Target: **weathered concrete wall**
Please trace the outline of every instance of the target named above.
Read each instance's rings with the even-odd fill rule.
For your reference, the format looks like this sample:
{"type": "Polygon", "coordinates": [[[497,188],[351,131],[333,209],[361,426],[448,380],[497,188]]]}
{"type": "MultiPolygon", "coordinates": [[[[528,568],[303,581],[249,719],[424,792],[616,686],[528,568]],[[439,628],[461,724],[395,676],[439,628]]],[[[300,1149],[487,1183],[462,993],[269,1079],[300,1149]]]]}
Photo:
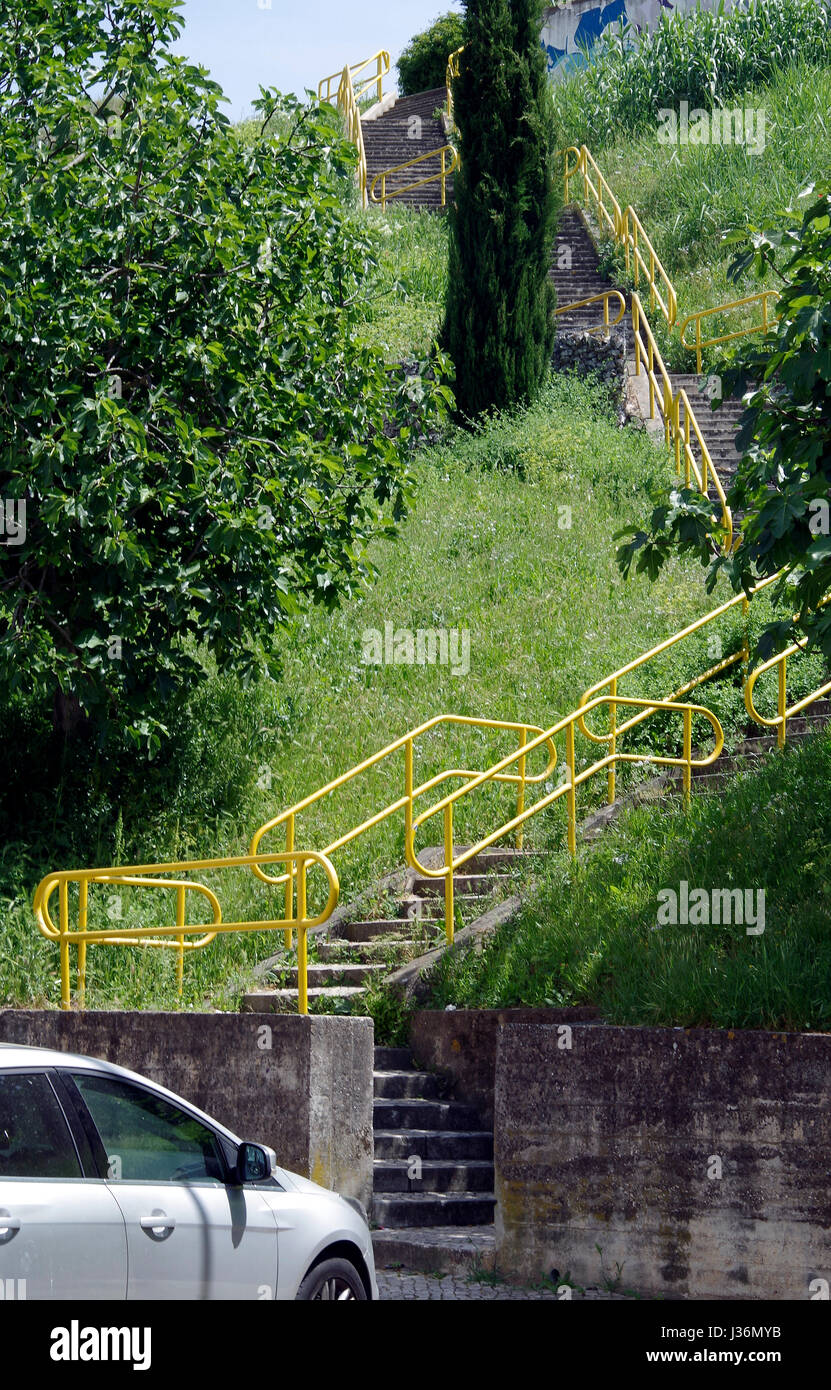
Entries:
{"type": "Polygon", "coordinates": [[[694,1298],[809,1299],[812,1279],[831,1279],[831,1035],[634,1028],[573,1024],[570,1037],[552,1025],[514,1023],[499,1029],[496,1075],[495,1146],[499,1266],[523,1278],[554,1270],[591,1284],[622,1269],[622,1285],[646,1294],[694,1298]]]}
{"type": "MultiPolygon", "coordinates": [[[[567,3],[553,5],[544,12],[541,37],[547,56],[549,74],[555,81],[586,64],[582,49],[591,49],[602,33],[611,27],[614,32],[620,24],[632,26],[633,30],[644,32],[657,26],[662,15],[695,10],[699,0],[566,0],[567,3]]],[[[701,9],[715,9],[720,0],[701,0],[701,9]]],[[[725,0],[725,10],[732,9],[732,0],[725,0]]]]}
{"type": "Polygon", "coordinates": [[[411,1022],[410,1045],[416,1062],[426,1069],[443,1071],[452,1080],[454,1098],[478,1107],[483,1123],[493,1122],[495,1078],[498,1034],[505,1025],[512,1022],[545,1023],[588,1021],[597,1016],[597,1010],[587,1007],[557,1010],[548,1008],[531,1009],[487,1010],[464,1009],[447,1011],[425,1010],[415,1013],[411,1022]]]}
{"type": "Polygon", "coordinates": [[[371,1197],[373,1146],[372,1113],[373,1026],[371,1019],[323,1016],[117,1012],[69,1012],[4,1010],[0,1012],[0,1040],[50,1047],[99,1057],[134,1070],[181,1095],[245,1138],[260,1140],[274,1148],[282,1165],[368,1204],[371,1197]]]}

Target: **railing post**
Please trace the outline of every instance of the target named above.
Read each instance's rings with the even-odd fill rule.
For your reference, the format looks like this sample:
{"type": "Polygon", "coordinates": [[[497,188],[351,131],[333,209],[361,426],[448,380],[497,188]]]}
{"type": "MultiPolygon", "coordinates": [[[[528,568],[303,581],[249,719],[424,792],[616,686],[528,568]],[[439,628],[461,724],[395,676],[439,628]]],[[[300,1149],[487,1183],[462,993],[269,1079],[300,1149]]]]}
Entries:
{"type": "MultiPolygon", "coordinates": [[[[290,859],[287,864],[287,877],[285,891],[285,908],[284,915],[286,922],[294,921],[294,882],[295,870],[294,861],[290,859]]],[[[286,823],[286,853],[293,853],[295,842],[295,818],[292,812],[286,823]]],[[[284,943],[287,950],[291,950],[292,942],[292,929],[290,925],[284,929],[284,943]]]]}
{"type": "MultiPolygon", "coordinates": [[[[517,790],[516,815],[520,816],[525,808],[526,774],[526,758],[524,754],[518,759],[518,771],[520,779],[517,790]]],[[[515,842],[517,850],[523,848],[523,828],[521,824],[517,829],[515,842]]],[[[523,748],[527,741],[527,731],[524,726],[519,733],[519,747],[523,748]]]]}
{"type": "MultiPolygon", "coordinates": [[[[609,706],[609,752],[613,757],[616,752],[616,703],[612,697],[609,706]]],[[[608,804],[613,805],[616,793],[616,765],[614,761],[609,765],[608,776],[608,804]]],[[[614,697],[617,693],[617,677],[610,681],[610,695],[614,697]]]]}
{"type": "Polygon", "coordinates": [[[575,747],[574,720],[568,723],[566,734],[566,758],[569,778],[567,798],[568,832],[568,848],[571,855],[576,858],[576,798],[575,775],[575,747]]]}
{"type": "MultiPolygon", "coordinates": [[[[87,941],[79,940],[78,947],[77,989],[79,1007],[85,1008],[86,960],[87,941]]],[[[84,879],[79,885],[79,930],[83,932],[87,930],[88,920],[88,880],[84,879]]]]}
{"type": "Polygon", "coordinates": [[[786,729],[787,689],[786,670],[787,658],[784,653],[778,667],[778,712],[779,716],[778,737],[778,746],[784,749],[786,742],[786,729]]]}
{"type": "MultiPolygon", "coordinates": [[[[177,963],[177,988],[180,999],[183,994],[184,962],[184,933],[176,937],[178,942],[177,963]]],[[[184,927],[185,923],[185,908],[186,888],[182,885],[177,888],[177,926],[184,927]]]]}
{"type": "Polygon", "coordinates": [[[641,356],[639,335],[640,325],[640,319],[637,298],[633,296],[631,302],[631,311],[635,352],[636,377],[640,375],[641,365],[641,356]]]}
{"type": "Polygon", "coordinates": [[[445,147],[443,146],[441,150],[441,205],[443,208],[446,204],[445,175],[445,147]]]}
{"type": "Polygon", "coordinates": [[[449,946],[453,943],[454,935],[454,896],[453,863],[454,858],[453,847],[453,826],[452,803],[448,803],[445,807],[444,814],[444,846],[445,868],[445,923],[446,939],[449,946]]]}
{"type": "Polygon", "coordinates": [[[377,100],[380,102],[383,96],[383,75],[381,54],[379,53],[377,60],[377,100]]]}
{"type": "Polygon", "coordinates": [[[59,910],[60,932],[59,952],[60,958],[61,990],[61,1010],[69,1010],[71,1005],[69,957],[68,884],[66,879],[61,879],[59,887],[59,910]]]}
{"type": "Polygon", "coordinates": [[[685,761],[683,773],[684,799],[685,807],[689,807],[691,790],[691,763],[692,741],[692,710],[688,704],[684,709],[684,751],[683,755],[685,761]]]}
{"type": "Polygon", "coordinates": [[[413,788],[414,784],[413,755],[413,738],[408,738],[405,744],[405,790],[406,802],[404,810],[405,816],[405,848],[408,850],[412,840],[413,826],[413,788]]]}
{"type": "Polygon", "coordinates": [[[702,369],[702,364],[701,327],[701,316],[696,317],[696,354],[697,374],[701,375],[702,369]]]}
{"type": "Polygon", "coordinates": [[[684,434],[685,474],[685,483],[688,488],[690,483],[691,461],[690,436],[690,429],[689,412],[685,405],[684,434]]]}
{"type": "Polygon", "coordinates": [[[308,978],[307,974],[308,964],[307,939],[305,923],[306,917],[306,883],[307,861],[303,858],[299,867],[297,892],[298,900],[297,952],[298,1012],[304,1015],[308,1013],[308,978]]]}
{"type": "Polygon", "coordinates": [[[650,398],[650,419],[655,419],[655,396],[654,373],[654,349],[651,334],[648,339],[647,350],[648,373],[650,398]]]}
{"type": "Polygon", "coordinates": [[[676,477],[680,479],[681,471],[681,441],[680,418],[680,394],[674,399],[672,407],[672,421],[674,441],[676,472],[676,477]]]}

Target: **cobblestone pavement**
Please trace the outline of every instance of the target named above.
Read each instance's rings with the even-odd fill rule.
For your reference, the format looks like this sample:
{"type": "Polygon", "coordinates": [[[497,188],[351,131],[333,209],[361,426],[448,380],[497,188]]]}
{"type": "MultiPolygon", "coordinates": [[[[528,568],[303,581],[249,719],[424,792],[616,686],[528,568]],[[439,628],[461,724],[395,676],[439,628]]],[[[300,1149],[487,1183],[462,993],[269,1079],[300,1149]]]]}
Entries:
{"type": "MultiPolygon", "coordinates": [[[[556,1292],[546,1288],[524,1288],[505,1283],[492,1284],[478,1280],[471,1280],[464,1274],[431,1275],[405,1271],[378,1270],[377,1278],[381,1301],[397,1300],[417,1301],[560,1301],[556,1292]]],[[[598,1288],[587,1288],[583,1291],[572,1290],[573,1300],[608,1300],[625,1298],[625,1295],[609,1293],[598,1288]]]]}

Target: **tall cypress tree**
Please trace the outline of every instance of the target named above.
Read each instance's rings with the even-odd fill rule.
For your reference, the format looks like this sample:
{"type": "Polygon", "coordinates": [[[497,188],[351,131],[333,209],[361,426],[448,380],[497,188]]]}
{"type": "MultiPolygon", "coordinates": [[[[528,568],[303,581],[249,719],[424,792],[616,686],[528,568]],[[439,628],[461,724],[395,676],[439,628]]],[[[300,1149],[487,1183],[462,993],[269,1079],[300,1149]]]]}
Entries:
{"type": "Polygon", "coordinates": [[[459,409],[470,417],[489,407],[504,407],[532,399],[547,376],[553,347],[555,292],[549,276],[559,202],[554,176],[554,146],[546,65],[540,38],[541,0],[466,0],[464,50],[460,56],[460,74],[454,84],[454,111],[462,165],[455,176],[455,205],[451,210],[451,236],[444,341],[456,365],[456,393],[459,409]]]}

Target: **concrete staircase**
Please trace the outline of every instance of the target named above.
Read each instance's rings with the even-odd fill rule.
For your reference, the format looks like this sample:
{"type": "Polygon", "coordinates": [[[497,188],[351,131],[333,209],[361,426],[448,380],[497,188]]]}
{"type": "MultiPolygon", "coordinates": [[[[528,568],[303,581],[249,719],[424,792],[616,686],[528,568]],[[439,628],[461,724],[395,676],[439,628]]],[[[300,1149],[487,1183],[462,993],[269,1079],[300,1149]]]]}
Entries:
{"type": "Polygon", "coordinates": [[[492,1264],[495,1245],[493,1225],[495,1208],[492,1130],[482,1126],[475,1108],[448,1098],[437,1075],[417,1069],[408,1049],[376,1047],[374,1065],[374,1152],[373,1243],[378,1267],[401,1265],[418,1270],[448,1270],[476,1262],[492,1264]]]}
{"type": "Polygon", "coordinates": [[[736,444],[736,436],[743,407],[740,398],[725,398],[717,409],[713,410],[710,396],[702,391],[708,380],[706,375],[670,372],[673,392],[684,389],[706,442],[712,459],[725,492],[729,491],[736,473],[740,457],[736,444]]]}
{"type": "MultiPolygon", "coordinates": [[[[421,955],[444,942],[444,881],[409,870],[404,874],[402,889],[390,899],[379,901],[375,913],[336,920],[331,931],[309,935],[308,995],[311,1007],[326,1011],[337,1001],[359,1002],[371,980],[381,980],[409,960],[421,955]]],[[[511,886],[510,870],[526,857],[523,852],[508,848],[487,849],[464,866],[464,872],[454,875],[454,896],[458,927],[475,923],[511,886]]],[[[268,984],[244,994],[242,1008],[257,1012],[296,1012],[298,1000],[296,952],[283,951],[270,958],[260,969],[268,984]]],[[[419,853],[425,867],[440,866],[444,861],[442,848],[431,846],[419,853]]]]}
{"type": "MultiPolygon", "coordinates": [[[[573,206],[564,209],[560,218],[553,262],[550,275],[557,292],[558,307],[563,307],[612,288],[620,289],[626,301],[627,313],[616,331],[624,335],[627,350],[632,350],[631,321],[629,317],[630,299],[625,287],[617,285],[600,271],[598,252],[581,212],[573,206]]],[[[558,333],[576,333],[595,327],[603,321],[603,303],[596,303],[557,317],[558,333]]],[[[610,318],[616,317],[619,306],[610,303],[610,318]]]]}
{"type": "MultiPolygon", "coordinates": [[[[442,87],[412,96],[397,98],[393,106],[376,118],[362,121],[362,130],[367,162],[367,189],[377,174],[431,151],[437,151],[448,142],[441,120],[433,114],[446,103],[446,90],[442,87]]],[[[436,180],[394,198],[393,207],[401,204],[427,211],[441,211],[441,181],[436,180]]],[[[390,176],[386,182],[387,192],[402,188],[440,170],[440,159],[437,154],[434,159],[426,159],[414,167],[390,176]]],[[[452,201],[452,177],[447,183],[447,205],[452,201]]],[[[376,188],[376,194],[380,196],[380,183],[376,188]]]]}

